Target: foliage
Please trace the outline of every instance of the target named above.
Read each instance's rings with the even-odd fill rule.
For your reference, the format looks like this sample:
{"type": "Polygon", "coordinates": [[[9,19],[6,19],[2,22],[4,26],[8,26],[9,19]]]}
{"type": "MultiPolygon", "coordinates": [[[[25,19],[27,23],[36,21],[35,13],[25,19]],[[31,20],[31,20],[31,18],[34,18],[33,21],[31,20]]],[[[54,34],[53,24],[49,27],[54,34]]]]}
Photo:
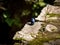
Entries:
{"type": "Polygon", "coordinates": [[[33,4],[32,9],[34,12],[33,11],[34,14],[32,15],[38,16],[39,15],[41,10],[46,4],[44,1],[45,0],[38,0],[37,2],[33,4]]]}
{"type": "Polygon", "coordinates": [[[10,16],[9,12],[4,12],[3,15],[5,21],[10,27],[14,25],[18,26],[16,27],[21,27],[22,26],[21,21],[18,17],[14,18],[10,18],[11,14],[10,16]]]}
{"type": "Polygon", "coordinates": [[[13,22],[13,20],[9,18],[8,18],[4,21],[10,26],[12,26],[13,22]]]}
{"type": "Polygon", "coordinates": [[[22,16],[28,16],[31,12],[27,9],[22,11],[22,16]]]}
{"type": "Polygon", "coordinates": [[[38,16],[39,13],[39,14],[43,6],[44,7],[46,4],[43,2],[43,0],[25,0],[25,2],[27,4],[28,7],[29,5],[33,5],[30,7],[31,9],[28,8],[26,7],[26,8],[22,9],[21,14],[18,15],[17,13],[18,17],[15,18],[11,18],[11,15],[8,9],[3,13],[3,16],[6,23],[10,26],[13,26],[14,25],[18,26],[19,27],[23,25],[22,21],[20,17],[23,17],[26,16],[27,17],[32,15],[32,17],[35,17],[38,16]],[[19,15],[21,15],[19,18],[19,15]],[[8,10],[8,11],[7,11],[8,10]]]}

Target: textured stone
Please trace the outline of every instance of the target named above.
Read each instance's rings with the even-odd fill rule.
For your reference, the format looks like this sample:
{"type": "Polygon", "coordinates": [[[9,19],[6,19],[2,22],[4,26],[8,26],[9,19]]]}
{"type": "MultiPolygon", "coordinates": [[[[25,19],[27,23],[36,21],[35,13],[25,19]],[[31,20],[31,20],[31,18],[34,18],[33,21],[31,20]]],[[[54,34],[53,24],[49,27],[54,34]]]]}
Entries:
{"type": "Polygon", "coordinates": [[[46,42],[42,44],[45,45],[52,45],[46,42]]]}
{"type": "Polygon", "coordinates": [[[58,32],[58,31],[57,27],[51,24],[49,24],[46,26],[46,30],[50,32],[58,32]]]}
{"type": "MultiPolygon", "coordinates": [[[[45,21],[49,19],[52,19],[50,17],[46,17],[48,12],[48,14],[60,14],[60,6],[56,6],[50,5],[49,4],[41,10],[41,12],[37,18],[35,18],[36,20],[45,21]]],[[[53,20],[53,18],[56,19],[58,18],[56,17],[52,17],[53,20]]]]}
{"type": "Polygon", "coordinates": [[[19,38],[17,39],[21,38],[26,39],[24,40],[30,41],[34,39],[35,37],[36,39],[36,34],[37,36],[40,28],[41,28],[41,24],[43,24],[43,22],[35,22],[35,24],[34,25],[30,25],[26,24],[25,25],[22,29],[21,31],[16,32],[15,37],[14,35],[13,39],[19,38]]]}
{"type": "MultiPolygon", "coordinates": [[[[16,32],[16,34],[14,35],[13,39],[15,40],[16,38],[20,39],[21,38],[25,39],[26,41],[30,41],[33,40],[34,38],[36,38],[36,35],[38,35],[39,29],[41,29],[42,26],[41,24],[43,24],[43,22],[35,22],[34,25],[28,25],[28,24],[25,24],[24,27],[21,29],[21,31],[16,32]]],[[[52,20],[52,19],[55,20],[55,23],[58,18],[57,17],[50,17],[50,18],[49,17],[46,17],[47,14],[48,12],[49,14],[60,14],[60,7],[56,6],[49,5],[49,4],[41,10],[41,12],[40,15],[37,18],[34,19],[39,20],[39,21],[46,21],[50,19],[52,20]]],[[[50,32],[57,32],[58,30],[57,28],[58,26],[56,27],[55,24],[57,25],[56,23],[55,24],[53,23],[54,25],[51,24],[47,24],[47,26],[45,27],[45,29],[50,32]]],[[[60,23],[59,21],[58,23],[60,23]]],[[[60,20],[60,19],[59,20],[60,20]]],[[[30,22],[29,23],[30,23],[30,22]]],[[[59,25],[59,24],[58,25],[59,25]]]]}

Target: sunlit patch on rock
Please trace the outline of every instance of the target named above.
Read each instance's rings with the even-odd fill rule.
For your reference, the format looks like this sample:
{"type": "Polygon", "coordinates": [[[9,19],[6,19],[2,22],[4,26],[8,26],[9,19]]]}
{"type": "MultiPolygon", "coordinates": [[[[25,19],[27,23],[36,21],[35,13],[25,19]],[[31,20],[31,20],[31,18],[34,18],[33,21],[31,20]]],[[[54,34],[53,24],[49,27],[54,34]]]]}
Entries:
{"type": "Polygon", "coordinates": [[[57,32],[58,31],[57,27],[51,24],[49,24],[46,26],[46,30],[50,32],[57,32]]]}

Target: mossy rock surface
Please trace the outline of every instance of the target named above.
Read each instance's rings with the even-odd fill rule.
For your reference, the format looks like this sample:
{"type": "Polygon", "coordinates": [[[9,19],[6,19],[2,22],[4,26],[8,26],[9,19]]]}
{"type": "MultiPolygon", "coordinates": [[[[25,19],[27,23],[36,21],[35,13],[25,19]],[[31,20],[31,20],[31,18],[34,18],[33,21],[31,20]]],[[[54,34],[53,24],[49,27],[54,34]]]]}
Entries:
{"type": "Polygon", "coordinates": [[[52,33],[46,32],[42,33],[44,32],[39,32],[39,35],[36,37],[37,38],[29,42],[29,45],[42,45],[46,42],[48,42],[52,40],[54,41],[55,40],[60,39],[60,33],[56,32],[52,33]]]}

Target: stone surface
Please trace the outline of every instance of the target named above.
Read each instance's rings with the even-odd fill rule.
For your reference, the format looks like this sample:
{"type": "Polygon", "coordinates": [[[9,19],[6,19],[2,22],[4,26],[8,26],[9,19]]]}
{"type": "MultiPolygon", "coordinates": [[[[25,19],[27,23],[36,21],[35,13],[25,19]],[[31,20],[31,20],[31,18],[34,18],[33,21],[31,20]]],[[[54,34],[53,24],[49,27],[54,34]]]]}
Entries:
{"type": "Polygon", "coordinates": [[[36,37],[36,34],[37,36],[40,28],[41,28],[41,24],[43,24],[43,22],[35,22],[35,24],[34,25],[30,25],[26,24],[25,25],[21,31],[16,32],[15,37],[14,35],[13,39],[19,38],[17,39],[21,38],[26,39],[24,40],[30,41],[36,37]]]}
{"type": "Polygon", "coordinates": [[[45,45],[52,45],[46,42],[42,44],[45,45]]]}
{"type": "Polygon", "coordinates": [[[58,40],[53,41],[55,40],[52,40],[48,42],[44,42],[43,45],[60,45],[60,39],[56,39],[58,40]]]}
{"type": "Polygon", "coordinates": [[[46,29],[47,31],[52,32],[58,32],[58,31],[57,27],[51,24],[47,24],[46,29]]]}
{"type": "Polygon", "coordinates": [[[57,19],[57,17],[46,17],[48,12],[48,14],[60,14],[60,6],[56,6],[50,5],[49,4],[41,10],[41,12],[37,18],[35,18],[36,20],[45,21],[49,19],[57,19]]]}
{"type": "MultiPolygon", "coordinates": [[[[55,22],[49,22],[45,28],[48,32],[57,32],[58,31],[58,28],[57,27],[59,27],[60,30],[60,25],[59,24],[60,24],[60,22],[59,22],[60,21],[60,17],[59,17],[59,20],[58,17],[46,17],[46,15],[48,13],[60,14],[60,7],[57,6],[47,5],[45,8],[42,9],[42,11],[41,11],[40,15],[37,18],[34,19],[39,20],[39,21],[47,21],[47,20],[51,20],[55,22]],[[57,22],[58,22],[58,23],[57,22]],[[57,24],[56,23],[57,23],[57,24]]],[[[44,24],[44,22],[35,22],[34,25],[28,25],[28,24],[25,24],[24,27],[21,29],[21,31],[18,31],[18,32],[17,31],[13,38],[15,41],[17,37],[18,39],[23,38],[24,40],[26,40],[26,41],[30,41],[36,38],[36,35],[38,35],[39,29],[41,29],[42,26],[41,24],[44,24]]],[[[53,35],[52,34],[48,36],[53,37],[58,34],[55,34],[53,35]]],[[[45,43],[44,45],[48,44],[47,45],[50,45],[51,44],[45,43]]],[[[30,22],[29,23],[30,23],[30,22]]],[[[54,41],[53,41],[54,42],[54,41]]]]}
{"type": "Polygon", "coordinates": [[[55,0],[55,2],[60,2],[60,0],[55,0]]]}
{"type": "Polygon", "coordinates": [[[50,28],[49,29],[50,26],[47,26],[50,24],[47,24],[46,29],[47,27],[47,31],[52,32],[54,31],[50,30],[52,29],[53,26],[55,28],[54,32],[58,30],[57,29],[57,27],[59,31],[60,29],[60,6],[55,6],[47,4],[47,6],[42,9],[41,12],[37,18],[34,19],[41,21],[45,21],[51,24],[52,27],[50,28]],[[50,17],[51,14],[53,15],[55,16],[50,17]],[[55,14],[56,15],[54,15],[54,14],[55,14]]]}

